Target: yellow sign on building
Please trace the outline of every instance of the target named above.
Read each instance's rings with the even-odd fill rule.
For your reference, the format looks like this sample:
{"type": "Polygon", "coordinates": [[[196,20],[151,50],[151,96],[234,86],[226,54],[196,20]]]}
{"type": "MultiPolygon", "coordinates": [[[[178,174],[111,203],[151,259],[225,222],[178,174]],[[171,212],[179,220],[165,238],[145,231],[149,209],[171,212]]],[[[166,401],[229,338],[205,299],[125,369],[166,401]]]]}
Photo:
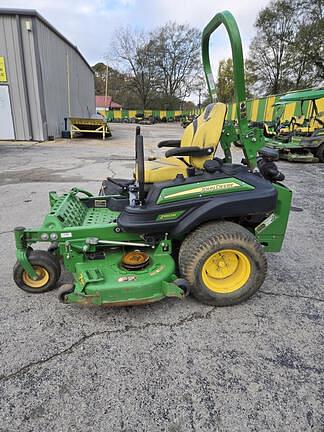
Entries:
{"type": "Polygon", "coordinates": [[[5,60],[3,56],[0,56],[0,82],[7,82],[7,78],[5,64],[5,60]]]}

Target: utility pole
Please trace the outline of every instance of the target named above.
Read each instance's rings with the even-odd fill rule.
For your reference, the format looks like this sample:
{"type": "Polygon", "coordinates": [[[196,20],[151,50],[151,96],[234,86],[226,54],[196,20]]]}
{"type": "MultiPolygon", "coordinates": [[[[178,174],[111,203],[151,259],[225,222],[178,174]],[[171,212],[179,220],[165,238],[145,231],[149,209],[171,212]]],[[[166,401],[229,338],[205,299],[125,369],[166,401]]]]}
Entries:
{"type": "MultiPolygon", "coordinates": [[[[108,76],[109,72],[108,63],[107,61],[106,67],[106,71],[105,86],[105,111],[107,111],[107,105],[108,89],[108,76]]],[[[108,109],[109,111],[109,106],[108,109]]]]}

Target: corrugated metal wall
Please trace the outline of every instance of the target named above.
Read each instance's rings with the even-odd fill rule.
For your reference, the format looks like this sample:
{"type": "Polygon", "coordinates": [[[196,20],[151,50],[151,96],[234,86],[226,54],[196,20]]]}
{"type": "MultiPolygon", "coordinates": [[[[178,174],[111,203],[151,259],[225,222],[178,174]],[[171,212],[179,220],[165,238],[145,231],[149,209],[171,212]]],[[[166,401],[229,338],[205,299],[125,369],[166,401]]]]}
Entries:
{"type": "Polygon", "coordinates": [[[0,55],[4,55],[11,103],[12,113],[15,132],[15,138],[18,140],[28,140],[32,138],[28,108],[28,100],[25,76],[24,60],[21,49],[19,28],[19,18],[15,16],[6,15],[4,16],[0,16],[0,55]]]}
{"type": "Polygon", "coordinates": [[[4,56],[6,66],[12,111],[16,140],[44,140],[50,136],[59,137],[64,127],[64,117],[88,117],[96,113],[95,101],[94,76],[90,68],[75,49],[60,37],[36,16],[2,14],[0,9],[0,56],[4,56]],[[68,95],[68,87],[70,91],[70,99],[68,95]]]}
{"type": "Polygon", "coordinates": [[[32,133],[32,139],[41,141],[47,138],[44,124],[47,123],[41,108],[43,102],[41,92],[41,84],[37,67],[37,50],[35,46],[35,27],[33,24],[33,19],[30,17],[19,16],[21,34],[22,48],[25,64],[25,71],[28,99],[32,133]],[[27,30],[27,25],[31,29],[27,30]]]}
{"type": "Polygon", "coordinates": [[[36,29],[40,63],[41,76],[43,87],[48,135],[59,136],[64,128],[64,117],[88,117],[95,114],[95,98],[94,79],[93,74],[88,66],[73,48],[67,44],[38,19],[36,29]],[[69,111],[69,106],[68,87],[70,88],[70,114],[69,111]],[[70,85],[68,85],[68,78],[70,85]]]}

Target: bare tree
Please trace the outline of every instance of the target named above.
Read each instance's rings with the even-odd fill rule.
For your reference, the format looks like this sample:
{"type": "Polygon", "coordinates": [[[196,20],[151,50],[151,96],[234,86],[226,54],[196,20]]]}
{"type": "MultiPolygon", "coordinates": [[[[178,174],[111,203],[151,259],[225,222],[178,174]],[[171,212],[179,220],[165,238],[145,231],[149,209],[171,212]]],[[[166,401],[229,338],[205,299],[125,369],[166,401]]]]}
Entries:
{"type": "Polygon", "coordinates": [[[180,106],[184,99],[202,85],[198,83],[201,71],[200,60],[200,34],[198,30],[189,26],[171,22],[150,33],[139,32],[128,29],[122,29],[118,32],[113,50],[115,59],[119,61],[119,66],[129,77],[129,88],[136,92],[141,101],[143,110],[151,104],[162,106],[169,109],[174,109],[180,106]]]}
{"type": "Polygon", "coordinates": [[[190,95],[191,92],[197,85],[196,81],[200,71],[200,32],[196,29],[184,24],[178,24],[174,22],[170,22],[151,33],[150,37],[153,50],[155,69],[157,76],[157,88],[166,100],[170,109],[175,101],[181,100],[190,95]]]}
{"type": "Polygon", "coordinates": [[[156,79],[154,59],[152,53],[152,44],[148,36],[142,32],[132,31],[126,28],[122,28],[116,36],[116,41],[113,49],[114,55],[116,59],[125,72],[129,74],[129,88],[135,90],[141,101],[143,109],[147,108],[154,88],[156,79]]]}
{"type": "Polygon", "coordinates": [[[320,63],[319,53],[323,42],[324,27],[323,12],[323,0],[272,0],[270,4],[259,13],[255,24],[257,33],[250,46],[249,62],[250,70],[254,75],[256,83],[254,90],[260,94],[271,93],[275,94],[289,90],[315,85],[319,82],[318,72],[315,65],[320,63]]]}

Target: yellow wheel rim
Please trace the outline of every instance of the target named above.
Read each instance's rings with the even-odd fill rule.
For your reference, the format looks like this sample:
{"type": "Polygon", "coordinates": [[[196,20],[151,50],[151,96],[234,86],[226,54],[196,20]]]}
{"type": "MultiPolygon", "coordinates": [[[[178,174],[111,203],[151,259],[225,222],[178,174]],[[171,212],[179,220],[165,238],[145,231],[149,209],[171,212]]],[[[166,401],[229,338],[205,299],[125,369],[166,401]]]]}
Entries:
{"type": "Polygon", "coordinates": [[[214,292],[221,293],[231,293],[243,287],[250,277],[251,271],[251,262],[247,255],[240,251],[229,249],[224,249],[213,254],[204,262],[202,269],[202,280],[207,288],[214,292]]]}
{"type": "Polygon", "coordinates": [[[46,284],[49,280],[49,274],[47,270],[43,267],[39,266],[35,266],[32,268],[34,268],[39,278],[37,280],[33,280],[26,271],[23,272],[22,277],[24,284],[32,288],[41,288],[46,285],[46,284]]]}

